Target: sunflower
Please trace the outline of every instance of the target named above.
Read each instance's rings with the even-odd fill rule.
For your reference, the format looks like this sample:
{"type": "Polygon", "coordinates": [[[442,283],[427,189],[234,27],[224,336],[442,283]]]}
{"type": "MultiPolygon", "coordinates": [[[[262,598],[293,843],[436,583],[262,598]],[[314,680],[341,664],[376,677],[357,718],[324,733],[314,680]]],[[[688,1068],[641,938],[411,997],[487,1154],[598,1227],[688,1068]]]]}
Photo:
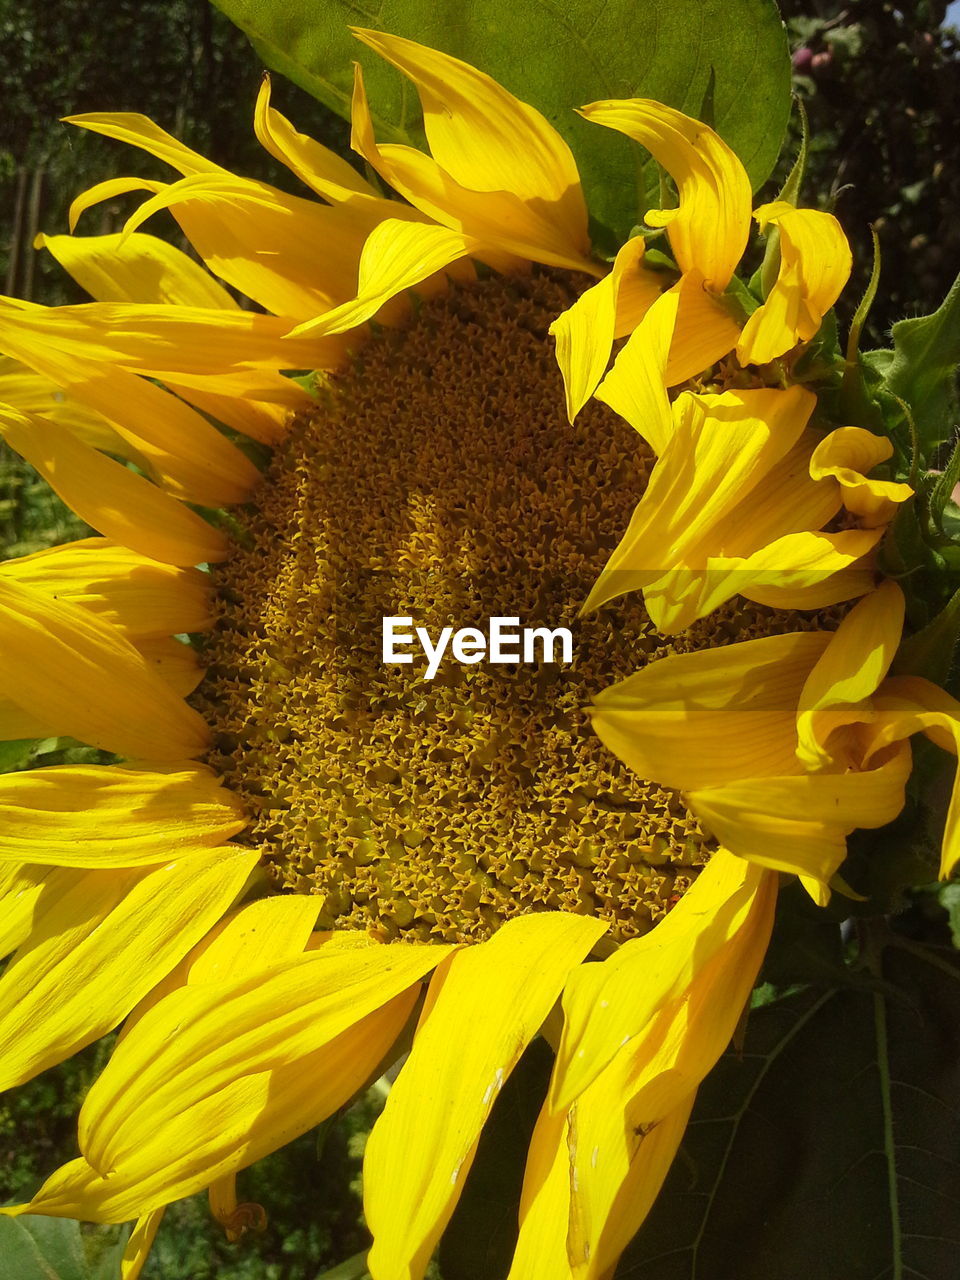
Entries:
{"type": "MultiPolygon", "coordinates": [[[[83,116],[73,122],[145,149],[180,171],[172,184],[119,178],[85,193],[71,211],[145,187],[149,196],[119,235],[41,240],[97,302],[49,309],[5,299],[0,310],[2,433],[100,535],[0,566],[1,721],[4,737],[68,735],[114,756],[100,763],[36,768],[2,777],[0,932],[10,961],[0,983],[3,1086],[19,1084],[123,1023],[112,1057],[80,1110],[79,1156],[52,1175],[31,1202],[4,1211],[135,1222],[123,1274],[138,1275],[167,1203],[203,1189],[230,1234],[256,1223],[259,1211],[237,1202],[236,1172],[328,1117],[406,1053],[365,1151],[365,1204],[374,1280],[421,1277],[465,1183],[490,1108],[529,1043],[541,1033],[556,1052],[550,1087],[529,1150],[511,1279],[607,1276],[648,1210],[677,1150],[699,1083],[731,1040],[768,944],[780,876],[795,875],[824,903],[854,828],[881,826],[900,812],[915,731],[956,752],[960,705],[921,678],[888,674],[904,626],[903,592],[877,573],[876,547],[909,486],[870,473],[890,456],[889,442],[853,425],[832,428],[790,370],[847,279],[850,251],[833,217],[774,201],[752,215],[780,235],[779,275],[751,315],[727,289],[750,235],[750,187],[738,159],[710,128],[649,100],[595,103],[584,115],[636,138],[675,179],[678,207],[647,214],[673,252],[649,264],[641,235],[605,265],[591,255],[585,205],[572,153],[544,118],[473,67],[402,38],[356,33],[417,85],[431,154],[377,141],[359,70],[353,100],[353,146],[404,202],[383,193],[275,111],[265,82],[254,115],[257,137],[322,203],[226,173],[139,116],[83,116]],[[432,626],[501,616],[575,631],[571,664],[443,664],[435,679],[381,660],[380,623],[399,614],[432,626]],[[139,227],[167,208],[210,271],[139,227]],[[221,281],[264,309],[243,311],[221,281]]],[[[944,839],[944,873],[960,856],[955,802],[944,839]]]]}

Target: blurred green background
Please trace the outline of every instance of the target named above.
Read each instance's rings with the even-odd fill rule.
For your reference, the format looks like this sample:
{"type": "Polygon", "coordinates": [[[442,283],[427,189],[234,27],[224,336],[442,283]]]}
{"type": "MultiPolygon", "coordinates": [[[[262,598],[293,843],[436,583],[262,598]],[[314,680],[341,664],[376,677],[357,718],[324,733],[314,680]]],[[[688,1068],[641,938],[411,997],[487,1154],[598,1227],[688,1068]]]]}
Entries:
{"type": "MultiPolygon", "coordinates": [[[[128,149],[56,122],[60,116],[87,111],[140,111],[226,167],[294,189],[290,175],[273,164],[252,138],[252,108],[262,68],[244,36],[204,0],[121,0],[108,6],[82,0],[0,1],[0,79],[4,108],[0,118],[0,265],[5,293],[49,304],[84,300],[52,260],[30,248],[37,231],[64,232],[69,201],[80,191],[119,172],[157,177],[160,166],[128,149]]],[[[884,271],[866,345],[880,345],[896,319],[933,310],[960,269],[960,132],[954,115],[960,98],[960,40],[943,3],[881,3],[876,0],[782,0],[793,54],[795,89],[808,111],[813,147],[802,202],[836,210],[854,247],[856,273],[838,309],[842,325],[855,307],[870,271],[870,223],[879,233],[884,271]]],[[[364,1247],[357,1186],[363,1138],[373,1115],[367,1100],[241,1176],[241,1198],[264,1202],[271,1220],[266,1233],[228,1246],[200,1197],[171,1208],[144,1274],[147,1280],[309,1280],[364,1247]]],[[[56,1165],[74,1153],[75,1110],[109,1049],[105,1041],[0,1101],[0,1200],[22,1199],[56,1165]]],[[[25,464],[0,445],[0,544],[3,556],[19,555],[85,534],[83,527],[25,464]]],[[[347,128],[314,100],[289,84],[277,83],[275,103],[303,130],[346,153],[347,128]]],[[[108,202],[86,216],[89,233],[120,229],[124,205],[108,202]]],[[[791,164],[799,136],[794,126],[768,199],[791,164]]],[[[177,237],[157,219],[150,231],[177,237]]],[[[11,755],[0,767],[17,766],[11,755]]]]}

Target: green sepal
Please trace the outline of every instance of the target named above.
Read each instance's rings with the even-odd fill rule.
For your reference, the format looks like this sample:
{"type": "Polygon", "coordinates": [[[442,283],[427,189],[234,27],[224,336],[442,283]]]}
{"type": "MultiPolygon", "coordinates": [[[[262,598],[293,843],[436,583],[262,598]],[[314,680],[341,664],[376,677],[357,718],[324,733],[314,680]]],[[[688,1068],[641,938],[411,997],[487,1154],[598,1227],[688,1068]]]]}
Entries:
{"type": "Polygon", "coordinates": [[[290,380],[298,385],[308,393],[313,399],[319,399],[318,376],[318,372],[312,371],[304,374],[291,376],[290,380]]]}
{"type": "Polygon", "coordinates": [[[956,372],[960,359],[960,277],[957,278],[940,308],[931,315],[901,320],[892,327],[893,353],[883,381],[883,389],[909,404],[915,420],[923,459],[930,459],[938,446],[951,437],[956,420],[958,406],[956,372]]]}
{"type": "Polygon", "coordinates": [[[760,305],[759,300],[744,282],[735,274],[731,280],[726,290],[719,300],[741,325],[760,305]]]}
{"type": "MultiPolygon", "coordinates": [[[[798,203],[800,190],[806,168],[809,142],[809,126],[806,112],[801,99],[795,96],[794,100],[798,106],[801,122],[801,142],[797,157],[776,199],[796,207],[798,203]]],[[[766,237],[766,243],[763,261],[751,281],[751,289],[766,300],[778,277],[780,266],[780,234],[777,226],[769,227],[766,237]]]]}
{"type": "Polygon", "coordinates": [[[944,687],[950,676],[957,644],[960,640],[960,589],[957,589],[946,605],[930,623],[904,640],[900,646],[891,667],[891,674],[922,676],[944,687]]]}
{"type": "Polygon", "coordinates": [[[947,524],[952,523],[955,527],[955,521],[948,512],[950,508],[958,508],[952,497],[955,488],[960,482],[960,442],[958,442],[943,472],[937,479],[930,493],[929,504],[930,515],[936,530],[943,534],[947,534],[947,524]]]}
{"type": "Polygon", "coordinates": [[[791,369],[791,381],[801,383],[816,382],[818,398],[826,404],[827,416],[838,420],[847,421],[847,417],[838,411],[834,413],[832,408],[841,384],[841,375],[845,366],[840,348],[838,323],[835,311],[831,309],[823,318],[818,332],[804,348],[791,369]]]}

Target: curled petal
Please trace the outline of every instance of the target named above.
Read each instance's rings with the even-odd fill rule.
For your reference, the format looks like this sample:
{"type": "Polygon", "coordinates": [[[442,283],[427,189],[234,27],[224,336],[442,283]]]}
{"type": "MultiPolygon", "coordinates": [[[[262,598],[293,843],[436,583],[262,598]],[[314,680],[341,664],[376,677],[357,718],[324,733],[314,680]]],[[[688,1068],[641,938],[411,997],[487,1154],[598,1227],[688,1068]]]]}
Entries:
{"type": "Polygon", "coordinates": [[[784,778],[762,778],[684,793],[686,802],[718,840],[741,857],[771,869],[796,874],[822,887],[821,901],[828,897],[828,885],[846,856],[846,837],[856,828],[877,828],[893,820],[903,808],[905,787],[912,765],[910,748],[904,745],[877,767],[859,772],[809,774],[784,778]]]}
{"type": "Polygon", "coordinates": [[[361,253],[356,297],[291,330],[289,338],[293,342],[310,334],[319,336],[338,334],[355,327],[377,314],[385,304],[406,290],[416,286],[476,249],[479,241],[445,227],[397,220],[385,220],[372,231],[361,253]]]}
{"type": "Polygon", "coordinates": [[[351,203],[356,207],[368,201],[381,205],[389,205],[378,194],[375,188],[338,154],[308,136],[297,132],[291,124],[270,102],[271,81],[269,75],[265,75],[256,102],[254,128],[258,140],[267,152],[287,167],[319,196],[332,203],[351,203]]]}
{"type": "MultiPolygon", "coordinates": [[[[735,548],[740,555],[761,549],[770,539],[771,521],[764,513],[751,525],[755,504],[762,513],[769,510],[754,500],[754,491],[762,495],[764,481],[772,476],[800,495],[811,486],[806,473],[783,475],[781,465],[802,436],[815,399],[800,386],[787,391],[755,390],[706,396],[683,395],[673,404],[673,430],[624,535],[599,576],[583,609],[586,613],[633,589],[651,590],[665,576],[675,571],[679,576],[671,591],[692,599],[703,589],[697,573],[707,567],[708,558],[735,548]]],[[[703,612],[693,607],[684,621],[672,620],[677,629],[687,625],[703,612]]],[[[648,608],[656,606],[656,592],[648,597],[648,608]]]]}
{"type": "Polygon", "coordinates": [[[656,453],[662,454],[673,434],[674,418],[668,398],[664,377],[678,314],[680,294],[672,288],[656,300],[621,350],[614,364],[597,391],[597,398],[609,405],[647,441],[656,453]]]}
{"type": "Polygon", "coordinates": [[[868,472],[892,456],[894,446],[890,440],[858,427],[841,427],[831,432],[816,448],[810,460],[810,474],[815,479],[833,477],[841,487],[844,506],[866,527],[884,526],[894,517],[898,505],[914,495],[910,484],[868,478],[868,472]]]}
{"type": "MultiPolygon", "coordinates": [[[[798,759],[809,769],[820,769],[832,765],[838,745],[829,741],[832,732],[846,724],[869,717],[869,700],[886,676],[901,641],[905,614],[905,600],[901,588],[894,581],[886,581],[860,601],[843,620],[806,681],[797,706],[798,759]]],[[[850,762],[842,757],[841,767],[850,762]]]]}
{"type": "MultiPolygon", "coordinates": [[[[631,281],[630,306],[641,314],[636,317],[638,324],[661,293],[662,276],[642,269],[645,241],[641,235],[628,241],[619,251],[610,272],[598,283],[587,290],[551,325],[550,330],[556,341],[556,353],[564,381],[568,418],[572,422],[593,393],[606,369],[621,313],[620,295],[627,281],[631,281]]],[[[636,325],[630,323],[622,332],[631,332],[636,325]]]]}
{"type": "Polygon", "coordinates": [[[780,240],[780,268],[777,280],[765,302],[749,317],[736,352],[741,363],[765,363],[787,352],[799,341],[809,341],[818,331],[822,318],[835,302],[850,274],[852,259],[848,243],[839,223],[833,215],[820,211],[795,208],[783,200],[759,207],[753,214],[762,227],[769,224],[778,228],[780,240]]]}
{"type": "MultiPolygon", "coordinates": [[[[918,732],[923,732],[937,745],[955,755],[960,754],[960,703],[938,686],[920,677],[902,676],[887,679],[873,699],[873,714],[865,732],[867,761],[882,757],[890,745],[918,732]]],[[[960,863],[960,770],[956,770],[942,839],[940,873],[941,879],[949,878],[960,863]]]]}
{"type": "Polygon", "coordinates": [[[751,188],[746,173],[737,156],[712,129],[674,109],[648,99],[600,101],[583,108],[581,113],[589,120],[624,133],[645,147],[676,182],[680,200],[679,209],[647,212],[646,221],[651,225],[667,227],[670,244],[682,271],[699,270],[709,288],[719,293],[727,286],[746,246],[750,223],[751,188]]]}

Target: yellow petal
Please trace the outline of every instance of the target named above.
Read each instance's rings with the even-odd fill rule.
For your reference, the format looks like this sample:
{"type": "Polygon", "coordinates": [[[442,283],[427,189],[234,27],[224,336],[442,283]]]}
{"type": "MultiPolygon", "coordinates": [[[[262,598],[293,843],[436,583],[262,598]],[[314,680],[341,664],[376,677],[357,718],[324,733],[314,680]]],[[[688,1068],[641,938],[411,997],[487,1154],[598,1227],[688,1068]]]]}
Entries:
{"type": "MultiPolygon", "coordinates": [[[[558,1226],[569,1217],[567,1248],[572,1274],[579,1278],[608,1276],[653,1204],[683,1133],[697,1086],[727,1047],[753,987],[773,926],[777,876],[767,872],[760,878],[749,909],[719,947],[692,972],[689,986],[657,1015],[649,1031],[630,1039],[558,1119],[564,1121],[570,1212],[557,1212],[558,1226]]],[[[641,989],[647,980],[646,957],[637,951],[631,959],[634,983],[641,989]]],[[[542,1131],[540,1124],[530,1149],[533,1158],[542,1131]]],[[[550,1191],[548,1180],[542,1183],[541,1198],[550,1191]]],[[[524,1246],[525,1219],[521,1228],[520,1246],[524,1246]]]]}
{"type": "Polygon", "coordinates": [[[200,716],[174,696],[126,639],[81,606],[53,600],[38,590],[6,577],[0,579],[0,634],[5,660],[0,669],[0,693],[57,727],[60,733],[117,753],[155,761],[182,761],[200,754],[207,747],[208,731],[200,716]]]}
{"type": "Polygon", "coordinates": [[[0,741],[14,741],[24,739],[39,739],[59,736],[59,730],[8,699],[0,697],[0,741]]]}
{"type": "Polygon", "coordinates": [[[323,1046],[287,1062],[242,1075],[242,1062],[235,1078],[155,1130],[148,1113],[138,1120],[139,1144],[115,1171],[104,1177],[81,1156],[54,1173],[29,1205],[16,1207],[6,1213],[34,1212],[101,1222],[120,1222],[193,1193],[274,1151],[323,1121],[351,1099],[383,1061],[408,1020],[416,999],[416,987],[391,998],[324,1045],[322,1028],[309,1038],[323,1046]]]}
{"type": "Polygon", "coordinates": [[[199,414],[153,383],[114,366],[110,359],[95,363],[26,331],[16,316],[0,310],[0,347],[61,387],[78,401],[106,418],[147,460],[174,494],[203,505],[218,506],[243,500],[254,487],[259,474],[247,458],[199,414]]]}
{"type": "Polygon", "coordinates": [[[552,912],[530,915],[504,924],[488,942],[461,950],[442,966],[432,983],[411,1051],[368,1140],[365,1156],[365,1213],[374,1238],[368,1265],[376,1280],[419,1280],[454,1208],[471,1165],[480,1133],[503,1084],[560,994],[570,971],[579,965],[607,927],[601,922],[573,915],[552,912]]]}
{"type": "Polygon", "coordinates": [[[769,870],[761,876],[750,912],[729,939],[696,974],[680,1000],[664,1008],[646,1036],[642,1034],[629,1043],[635,1061],[631,1072],[633,1093],[629,1110],[632,1124],[646,1127],[669,1113],[691,1095],[730,1044],[745,1009],[765,955],[774,924],[778,876],[769,870]]]}
{"type": "Polygon", "coordinates": [[[86,523],[132,551],[162,563],[183,566],[225,559],[230,546],[222,534],[173,497],[122,464],[90,448],[56,423],[0,405],[0,434],[14,450],[31,463],[69,507],[86,523]]]}
{"type": "Polygon", "coordinates": [[[664,1182],[682,1138],[693,1105],[694,1093],[659,1120],[647,1124],[635,1121],[630,1100],[632,1064],[625,1052],[622,1060],[615,1060],[573,1106],[567,1123],[571,1194],[568,1254],[575,1280],[601,1280],[611,1274],[619,1257],[648,1214],[664,1182]]]}
{"type": "Polygon", "coordinates": [[[693,1097],[659,1124],[637,1128],[629,1123],[631,1053],[626,1048],[564,1115],[553,1116],[545,1106],[537,1122],[526,1167],[520,1210],[520,1231],[508,1280],[605,1280],[624,1245],[631,1238],[651,1207],[667,1172],[686,1125],[693,1097]]]}
{"type": "Polygon", "coordinates": [[[886,525],[894,516],[898,505],[913,496],[913,490],[909,484],[867,478],[869,470],[892,456],[893,446],[891,441],[858,427],[842,427],[831,432],[818,446],[810,459],[810,473],[814,480],[832,476],[841,486],[844,506],[866,527],[886,525]]]}
{"type": "MultiPolygon", "coordinates": [[[[874,712],[867,736],[867,761],[881,757],[889,746],[917,732],[923,732],[939,746],[955,755],[960,751],[960,703],[939,687],[922,678],[905,676],[887,679],[873,700],[874,712]]],[[[960,769],[955,774],[942,840],[940,878],[945,879],[954,873],[960,860],[960,769]]]]}
{"type": "MultiPolygon", "coordinates": [[[[387,944],[328,953],[321,949],[241,977],[179,988],[142,1017],[134,1031],[125,1036],[85,1101],[80,1120],[80,1145],[89,1162],[107,1174],[136,1159],[145,1137],[144,1126],[177,1128],[191,1107],[264,1071],[293,1062],[328,1043],[395,997],[412,989],[451,949],[447,947],[387,944]]],[[[198,1147],[210,1138],[202,1131],[193,1140],[198,1147]]]]}
{"type": "Polygon", "coordinates": [[[85,211],[98,204],[135,191],[148,191],[155,195],[163,190],[165,184],[131,177],[113,179],[97,184],[83,192],[72,201],[68,211],[68,226],[71,234],[75,231],[80,218],[85,211]]]}
{"type": "Polygon", "coordinates": [[[213,772],[196,765],[160,773],[118,767],[63,765],[0,775],[0,856],[2,860],[94,868],[121,868],[163,862],[204,846],[219,845],[241,830],[246,822],[240,801],[220,785],[213,772]]]}
{"type": "Polygon", "coordinates": [[[565,1244],[569,1215],[570,1181],[566,1114],[554,1115],[545,1104],[539,1115],[529,1147],[519,1209],[519,1234],[507,1280],[574,1280],[565,1244]]]}
{"type": "MultiPolygon", "coordinates": [[[[354,295],[358,260],[368,229],[367,220],[359,218],[349,205],[326,206],[230,175],[205,173],[188,176],[162,188],[126,221],[124,233],[135,231],[155,213],[168,208],[207,267],[220,278],[276,315],[305,321],[354,295]],[[324,245],[324,252],[318,255],[317,245],[324,245]]],[[[398,205],[394,217],[404,216],[398,205]]]]}
{"type": "Polygon", "coordinates": [[[867,771],[759,779],[690,791],[684,797],[688,806],[723,845],[741,857],[771,869],[806,876],[827,886],[846,856],[846,836],[856,828],[877,828],[896,818],[904,803],[904,788],[911,769],[911,753],[906,745],[878,767],[867,771]]]}
{"type": "Polygon", "coordinates": [[[662,1008],[682,997],[703,967],[730,942],[757,909],[758,895],[766,894],[764,872],[721,848],[713,857],[675,907],[646,936],[627,942],[602,963],[583,966],[570,977],[563,999],[565,1021],[551,1088],[550,1107],[555,1112],[564,1111],[608,1066],[621,1046],[650,1027],[662,1008]]]}
{"type": "Polygon", "coordinates": [[[148,118],[138,113],[88,113],[64,117],[64,122],[139,148],[177,169],[182,174],[224,172],[219,166],[187,147],[148,118]]]}
{"type": "MultiPolygon", "coordinates": [[[[590,256],[586,236],[571,242],[568,230],[557,216],[558,206],[536,197],[528,200],[504,185],[505,170],[489,190],[463,184],[439,161],[408,146],[377,144],[364,89],[360,66],[355,67],[351,145],[399,193],[418,210],[444,226],[483,241],[485,247],[476,255],[496,269],[509,268],[517,263],[499,261],[504,252],[526,261],[535,261],[597,275],[601,274],[590,256]]],[[[471,156],[483,153],[483,140],[474,140],[471,156]]],[[[582,200],[578,183],[575,194],[582,200]]],[[[502,141],[509,146],[509,133],[502,141]]],[[[493,87],[509,98],[498,86],[493,87]]]]}
{"type": "Polygon", "coordinates": [[[17,948],[30,934],[38,901],[50,898],[66,891],[68,886],[78,883],[86,872],[73,870],[55,870],[51,872],[49,868],[30,864],[2,863],[0,867],[0,957],[4,957],[17,948]]]}
{"type": "MultiPolygon", "coordinates": [[[[194,407],[247,436],[270,446],[276,445],[284,438],[289,428],[292,415],[290,409],[307,408],[311,402],[309,394],[290,379],[284,379],[282,393],[279,383],[275,384],[274,396],[281,394],[292,402],[288,408],[272,399],[268,402],[247,400],[213,391],[187,387],[168,377],[165,385],[194,407]]],[[[212,386],[216,384],[215,377],[208,380],[212,386]]]]}
{"type": "Polygon", "coordinates": [[[182,251],[148,234],[84,236],[40,234],[36,247],[46,247],[60,265],[98,302],[149,303],[235,310],[238,306],[228,292],[182,251]]]}
{"type": "Polygon", "coordinates": [[[778,228],[780,240],[780,266],[778,278],[765,302],[748,318],[736,352],[741,364],[767,362],[787,352],[799,341],[809,341],[816,333],[823,317],[836,300],[849,276],[852,262],[850,249],[840,224],[831,213],[807,209],[798,209],[782,200],[758,208],[753,215],[762,227],[771,224],[778,228]]]}
{"type": "Polygon", "coordinates": [[[154,871],[89,872],[46,908],[40,901],[29,938],[12,957],[0,982],[0,1088],[21,1083],[97,1039],[118,1023],[228,908],[256,864],[258,855],[246,849],[198,850],[154,871]]]}
{"type": "Polygon", "coordinates": [[[224,980],[183,987],[162,998],[122,1039],[80,1111],[80,1144],[85,1156],[53,1174],[29,1207],[30,1211],[116,1222],[194,1192],[288,1142],[329,1115],[358,1090],[388,1052],[416,1002],[421,977],[450,951],[445,947],[390,944],[315,952],[224,980]]]}
{"type": "MultiPolygon", "coordinates": [[[[578,267],[590,255],[586,207],[574,158],[566,142],[536,109],[514,97],[489,76],[459,59],[401,37],[381,32],[354,28],[354,35],[415,82],[420,99],[428,144],[435,161],[453,182],[471,194],[485,217],[490,217],[499,193],[509,193],[524,216],[524,231],[551,253],[559,249],[562,260],[553,265],[578,267]]],[[[465,226],[467,234],[480,234],[465,226]]]]}
{"type": "Polygon", "coordinates": [[[137,1280],[146,1261],[165,1211],[165,1206],[139,1217],[126,1244],[121,1262],[120,1280],[137,1280]]]}
{"type": "Polygon", "coordinates": [[[54,547],[0,563],[0,577],[7,576],[46,592],[51,597],[84,606],[129,637],[144,638],[205,631],[212,622],[212,589],[209,575],[193,568],[181,568],[162,563],[102,538],[90,538],[54,547]]]}
{"type": "MultiPolygon", "coordinates": [[[[549,328],[556,341],[556,355],[564,380],[568,418],[572,422],[596,388],[607,367],[617,326],[620,291],[625,280],[640,281],[644,285],[642,315],[646,314],[660,293],[662,278],[641,268],[646,243],[641,235],[628,241],[619,251],[610,272],[597,284],[584,292],[549,328]]],[[[631,300],[631,307],[638,307],[635,288],[631,300]]]]}
{"type": "Polygon", "coordinates": [[[712,291],[725,290],[746,246],[750,223],[751,192],[749,180],[737,156],[712,129],[672,108],[648,99],[598,101],[581,110],[587,119],[625,134],[644,146],[676,182],[680,200],[679,210],[650,211],[645,218],[650,225],[667,226],[671,247],[682,270],[699,269],[712,291]]]}
{"type": "Polygon", "coordinates": [[[684,274],[677,286],[680,294],[680,306],[665,377],[668,386],[675,386],[699,374],[731,351],[737,343],[740,331],[739,325],[723,299],[706,288],[702,272],[693,268],[684,274]]]}
{"type": "Polygon", "coordinates": [[[858,709],[877,689],[887,674],[901,640],[905,613],[905,599],[901,589],[894,581],[886,581],[859,602],[844,619],[804,685],[797,707],[798,758],[809,769],[818,769],[830,764],[832,757],[828,742],[831,730],[850,721],[849,711],[862,716],[858,709]]]}
{"type": "Polygon", "coordinates": [[[177,696],[185,699],[196,690],[204,675],[204,668],[200,661],[198,653],[192,644],[171,636],[133,640],[134,645],[143,658],[148,668],[154,671],[177,696]]]}
{"type": "Polygon", "coordinates": [[[59,736],[59,730],[7,699],[0,697],[0,741],[13,741],[25,739],[39,739],[59,736]]]}
{"type": "Polygon", "coordinates": [[[838,559],[827,577],[819,576],[811,586],[805,587],[790,582],[790,574],[784,574],[779,580],[774,576],[742,584],[741,593],[747,599],[774,609],[813,610],[855,599],[872,591],[877,583],[876,552],[880,539],[868,540],[865,536],[873,531],[847,530],[842,542],[837,541],[838,535],[818,535],[828,537],[843,557],[844,567],[838,559]],[[856,555],[858,545],[866,546],[866,554],[856,555]]]}
{"type": "Polygon", "coordinates": [[[289,120],[270,105],[271,82],[269,75],[265,75],[257,98],[253,128],[258,140],[268,153],[287,167],[319,196],[334,203],[353,202],[356,208],[358,196],[381,205],[386,205],[375,188],[335,152],[294,129],[289,120]]]}
{"type": "Polygon", "coordinates": [[[672,569],[677,569],[691,581],[679,584],[680,594],[701,589],[698,579],[687,571],[706,567],[707,557],[723,553],[726,530],[742,539],[744,525],[750,516],[750,495],[797,443],[815,403],[813,395],[799,386],[785,391],[763,389],[704,396],[682,395],[673,407],[675,425],[627,529],[590,592],[583,611],[588,612],[629,591],[651,586],[672,569]]]}
{"type": "Polygon", "coordinates": [[[597,398],[610,406],[644,438],[658,454],[663,452],[673,434],[673,416],[667,394],[664,377],[677,318],[680,296],[677,289],[671,289],[662,295],[650,308],[618,355],[614,365],[597,390],[597,398]]]}
{"type": "MultiPolygon", "coordinates": [[[[6,308],[0,299],[0,318],[14,325],[21,338],[33,337],[39,346],[54,345],[59,353],[102,364],[111,363],[125,370],[252,398],[269,399],[274,387],[281,388],[280,401],[291,401],[283,392],[288,385],[277,377],[277,369],[327,367],[342,356],[342,343],[327,343],[317,338],[301,342],[289,340],[290,320],[242,310],[178,305],[103,302],[34,309],[28,314],[3,315],[6,308]]],[[[305,403],[301,388],[292,397],[294,403],[305,403]]]]}
{"type": "MultiPolygon", "coordinates": [[[[667,634],[681,631],[738,593],[756,600],[773,594],[784,608],[820,608],[845,599],[863,589],[861,577],[851,572],[878,543],[883,530],[846,530],[839,533],[808,532],[794,533],[774,540],[746,557],[709,556],[702,570],[677,569],[646,587],[645,600],[649,615],[659,629],[667,634]]],[[[750,531],[749,518],[745,517],[746,529],[750,531]]]]}
{"type": "Polygon", "coordinates": [[[371,233],[364,247],[360,260],[357,296],[317,318],[306,322],[291,330],[291,339],[313,335],[318,336],[345,332],[376,315],[386,303],[406,289],[414,287],[477,247],[477,242],[470,237],[446,228],[390,219],[379,224],[371,233]]]}
{"type": "Polygon", "coordinates": [[[312,932],[323,899],[293,894],[256,899],[241,906],[218,921],[165,977],[155,984],[129,1015],[120,1033],[120,1039],[127,1037],[146,1013],[172,992],[186,986],[229,982],[255,974],[261,975],[270,967],[303,954],[315,936],[312,932]]]}
{"type": "Polygon", "coordinates": [[[833,638],[830,633],[802,632],[768,637],[713,649],[667,656],[598,694],[591,710],[592,725],[605,745],[641,777],[679,790],[716,785],[739,779],[787,774],[801,769],[796,757],[796,709],[805,681],[833,638]]]}
{"type": "Polygon", "coordinates": [[[140,454],[112,428],[102,416],[70,397],[52,380],[34,372],[17,361],[0,357],[0,402],[24,412],[33,413],[52,421],[68,430],[86,445],[134,462],[143,469],[148,465],[140,454]]]}

